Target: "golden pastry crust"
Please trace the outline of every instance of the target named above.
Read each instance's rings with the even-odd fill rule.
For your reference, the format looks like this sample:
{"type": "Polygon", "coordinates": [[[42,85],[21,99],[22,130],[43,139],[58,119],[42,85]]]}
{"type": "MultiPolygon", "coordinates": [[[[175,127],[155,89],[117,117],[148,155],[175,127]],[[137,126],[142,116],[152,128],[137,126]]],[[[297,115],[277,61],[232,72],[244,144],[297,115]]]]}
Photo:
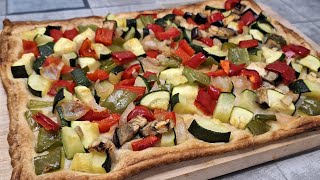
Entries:
{"type": "MultiPolygon", "coordinates": [[[[10,116],[10,131],[8,135],[9,149],[13,170],[11,179],[71,179],[75,178],[80,179],[123,179],[153,167],[189,159],[220,154],[279,140],[291,136],[314,130],[319,129],[320,125],[320,117],[311,117],[297,118],[284,125],[282,124],[278,130],[269,132],[259,136],[245,136],[224,144],[221,143],[213,144],[206,143],[195,139],[190,139],[183,143],[174,147],[167,148],[159,147],[150,148],[140,152],[125,151],[120,154],[121,158],[117,161],[110,173],[98,175],[78,172],[67,170],[63,170],[37,176],[35,175],[33,164],[35,138],[33,133],[30,129],[23,115],[26,109],[26,105],[31,96],[26,88],[26,79],[13,79],[10,68],[12,64],[22,54],[22,44],[18,34],[24,31],[29,30],[35,27],[51,25],[59,25],[66,29],[82,24],[91,24],[102,25],[104,18],[96,16],[95,17],[79,18],[69,20],[34,22],[11,22],[8,20],[4,20],[4,29],[1,35],[0,62],[0,69],[2,81],[8,97],[8,108],[10,116]],[[201,151],[197,150],[201,147],[201,151]]],[[[313,51],[311,52],[319,57],[319,53],[314,50],[303,38],[293,31],[283,26],[272,18],[272,23],[288,42],[292,42],[303,45],[313,51]]],[[[198,12],[203,10],[205,5],[223,5],[225,0],[217,0],[179,7],[182,9],[191,12],[198,12]]],[[[257,12],[261,11],[258,5],[251,0],[242,2],[252,8],[257,12]]],[[[160,18],[172,10],[158,10],[156,11],[146,11],[143,13],[158,13],[160,18]]],[[[132,17],[138,15],[138,13],[127,13],[119,14],[120,17],[132,17]]]]}

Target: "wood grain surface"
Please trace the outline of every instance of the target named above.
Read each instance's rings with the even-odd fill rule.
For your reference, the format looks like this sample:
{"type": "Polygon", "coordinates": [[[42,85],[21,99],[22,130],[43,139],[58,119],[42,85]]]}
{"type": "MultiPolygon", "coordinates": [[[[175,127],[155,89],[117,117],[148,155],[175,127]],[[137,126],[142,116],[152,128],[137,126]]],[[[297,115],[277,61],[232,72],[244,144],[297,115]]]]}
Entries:
{"type": "MultiPolygon", "coordinates": [[[[171,178],[180,179],[208,179],[246,168],[252,166],[273,160],[309,149],[320,146],[320,131],[316,131],[289,138],[281,141],[254,148],[250,148],[221,155],[202,158],[190,161],[186,161],[152,169],[133,177],[133,179],[173,179],[171,178]]],[[[0,87],[0,155],[0,179],[10,179],[12,168],[10,162],[10,158],[8,150],[7,136],[9,128],[9,120],[7,106],[7,99],[6,94],[1,82],[0,87]]],[[[297,32],[318,51],[320,51],[320,46],[301,33],[287,21],[279,16],[268,7],[261,5],[262,8],[270,15],[274,17],[283,24],[288,27],[295,30],[297,32]]]]}

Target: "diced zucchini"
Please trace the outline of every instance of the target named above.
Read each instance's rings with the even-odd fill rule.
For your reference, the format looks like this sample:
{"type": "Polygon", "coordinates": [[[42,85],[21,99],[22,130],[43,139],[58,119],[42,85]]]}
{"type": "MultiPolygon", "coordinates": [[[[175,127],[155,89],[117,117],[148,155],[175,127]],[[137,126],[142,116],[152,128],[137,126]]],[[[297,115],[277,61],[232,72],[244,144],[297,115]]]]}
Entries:
{"type": "Polygon", "coordinates": [[[310,80],[305,79],[303,80],[306,85],[311,92],[304,93],[303,95],[309,97],[320,98],[320,83],[310,81],[310,80]]]}
{"type": "Polygon", "coordinates": [[[184,29],[183,32],[183,38],[185,39],[190,43],[192,40],[191,35],[191,31],[187,29],[184,29]]]}
{"type": "Polygon", "coordinates": [[[193,102],[194,102],[197,96],[199,87],[195,84],[182,84],[184,85],[175,86],[172,91],[172,97],[171,102],[172,104],[174,100],[177,103],[173,105],[173,111],[180,114],[193,114],[198,112],[198,110],[194,104],[193,102]]]}
{"type": "Polygon", "coordinates": [[[91,46],[96,53],[97,57],[101,60],[106,60],[110,58],[111,56],[111,51],[105,46],[103,44],[95,43],[96,44],[92,44],[92,46],[91,46]]]}
{"type": "Polygon", "coordinates": [[[53,42],[54,39],[52,37],[45,35],[38,34],[34,39],[34,40],[37,44],[39,46],[46,44],[49,42],[53,42]]]}
{"type": "Polygon", "coordinates": [[[76,153],[71,163],[71,170],[84,172],[95,173],[106,173],[106,171],[104,167],[103,167],[108,158],[106,153],[98,152],[92,152],[90,153],[76,153]]]}
{"type": "Polygon", "coordinates": [[[73,159],[74,155],[77,153],[85,153],[85,151],[80,139],[80,138],[73,128],[69,127],[62,127],[61,132],[62,139],[62,143],[64,148],[65,154],[67,159],[73,159]]]}
{"type": "Polygon", "coordinates": [[[251,34],[253,38],[261,42],[264,40],[264,34],[259,31],[260,30],[255,29],[251,29],[249,30],[250,36],[251,34]]]}
{"type": "Polygon", "coordinates": [[[283,51],[276,51],[272,49],[266,47],[262,47],[262,51],[263,55],[266,60],[266,63],[269,64],[274,62],[278,60],[283,60],[285,56],[282,52],[283,51]]]}
{"type": "Polygon", "coordinates": [[[275,90],[269,89],[267,91],[268,103],[269,107],[274,110],[285,114],[292,115],[295,111],[296,109],[294,104],[292,103],[288,106],[284,104],[281,100],[284,98],[284,94],[281,93],[275,90]]]}
{"type": "Polygon", "coordinates": [[[258,22],[252,25],[251,28],[253,29],[257,29],[264,33],[265,34],[271,34],[275,33],[276,30],[274,28],[270,23],[266,21],[262,22],[259,22],[258,20],[258,22]]]}
{"type": "Polygon", "coordinates": [[[89,57],[82,57],[78,58],[78,63],[83,70],[86,67],[88,67],[90,72],[92,72],[96,70],[100,67],[101,63],[93,58],[89,57]]]}
{"type": "Polygon", "coordinates": [[[97,103],[96,105],[96,102],[93,95],[92,94],[90,90],[90,89],[85,86],[76,86],[75,88],[75,92],[78,98],[85,104],[93,110],[97,110],[101,111],[102,110],[102,106],[101,108],[97,103]]]}
{"type": "Polygon", "coordinates": [[[313,71],[318,72],[318,70],[320,66],[320,61],[317,57],[310,55],[307,56],[303,58],[298,61],[299,63],[300,64],[306,67],[307,67],[313,71]]]}
{"type": "Polygon", "coordinates": [[[208,55],[213,57],[215,59],[219,61],[219,60],[224,59],[226,59],[224,58],[228,55],[228,51],[223,50],[218,46],[214,46],[210,47],[206,47],[202,49],[208,54],[208,55]]]}
{"type": "Polygon", "coordinates": [[[48,92],[51,87],[51,82],[48,80],[39,75],[35,74],[31,74],[28,79],[28,88],[31,93],[35,96],[42,97],[46,96],[48,92]]]}
{"type": "Polygon", "coordinates": [[[97,123],[93,123],[89,121],[73,121],[71,122],[71,126],[74,130],[78,125],[80,127],[82,132],[83,132],[83,136],[81,137],[80,138],[84,147],[87,149],[96,138],[100,135],[99,131],[99,127],[97,123]]]}
{"type": "Polygon", "coordinates": [[[241,129],[245,129],[247,125],[252,119],[254,114],[250,111],[246,109],[239,107],[233,107],[230,118],[230,122],[233,126],[238,128],[241,129]]]}
{"type": "Polygon", "coordinates": [[[176,142],[176,137],[174,129],[171,129],[171,130],[167,132],[162,134],[161,139],[160,146],[162,147],[166,147],[175,146],[176,142]]]}
{"type": "Polygon", "coordinates": [[[151,87],[151,86],[147,79],[144,77],[140,75],[138,75],[135,80],[134,86],[137,86],[146,87],[146,93],[150,91],[151,87]]]}
{"type": "Polygon", "coordinates": [[[52,54],[54,53],[54,44],[53,42],[49,42],[43,45],[39,46],[38,45],[38,49],[39,51],[41,56],[46,57],[47,57],[52,54]]]}
{"type": "Polygon", "coordinates": [[[73,40],[73,42],[75,42],[77,47],[80,47],[85,39],[87,38],[91,41],[93,41],[95,37],[95,33],[91,28],[87,28],[85,31],[77,35],[73,40]]]}
{"type": "Polygon", "coordinates": [[[92,85],[92,84],[86,76],[84,72],[80,69],[76,69],[72,71],[71,74],[73,79],[76,83],[78,85],[86,86],[88,87],[92,85]]]}
{"type": "Polygon", "coordinates": [[[54,52],[58,55],[61,55],[72,52],[76,51],[77,45],[75,42],[65,38],[60,38],[55,44],[53,50],[54,48],[54,52]]]}
{"type": "Polygon", "coordinates": [[[77,61],[78,55],[74,52],[69,52],[71,53],[63,54],[62,56],[62,60],[64,64],[72,67],[76,67],[77,63],[77,61]]]}
{"type": "Polygon", "coordinates": [[[131,51],[132,52],[137,56],[140,56],[145,54],[146,53],[143,48],[143,47],[140,42],[137,38],[133,38],[131,39],[130,39],[123,44],[123,47],[127,50],[131,51]]]}
{"type": "Polygon", "coordinates": [[[202,85],[206,85],[205,86],[209,84],[210,82],[210,77],[205,74],[201,72],[188,67],[184,67],[182,74],[187,78],[189,83],[193,83],[196,82],[202,85]]]}
{"type": "Polygon", "coordinates": [[[227,27],[228,28],[234,30],[236,32],[240,31],[239,30],[239,23],[234,21],[233,21],[229,23],[227,27]]]}
{"type": "Polygon", "coordinates": [[[182,76],[183,68],[171,68],[166,70],[165,70],[160,73],[159,78],[161,80],[167,81],[166,82],[167,84],[171,84],[175,86],[188,82],[188,80],[183,74],[182,76]]]}
{"type": "Polygon", "coordinates": [[[38,34],[43,35],[44,35],[45,31],[46,33],[46,28],[44,27],[37,27],[34,29],[29,31],[25,31],[21,33],[21,38],[24,40],[33,41],[34,39],[38,34]]]}
{"type": "Polygon", "coordinates": [[[299,73],[301,73],[303,66],[300,64],[293,62],[291,62],[291,65],[294,70],[299,73]]]}
{"type": "Polygon", "coordinates": [[[167,110],[169,106],[170,97],[170,93],[167,91],[160,90],[158,91],[154,91],[147,94],[141,99],[140,104],[147,107],[151,109],[158,109],[167,110]]]}
{"type": "Polygon", "coordinates": [[[305,80],[300,79],[298,80],[297,80],[293,82],[289,85],[289,88],[293,93],[298,94],[303,93],[310,92],[310,91],[308,87],[304,81],[305,80]]]}
{"type": "Polygon", "coordinates": [[[14,78],[26,78],[30,75],[32,74],[33,70],[33,64],[35,60],[35,57],[33,53],[26,53],[28,54],[23,54],[21,58],[18,61],[14,62],[12,66],[11,67],[11,71],[14,78]]]}
{"type": "Polygon", "coordinates": [[[253,39],[252,35],[240,35],[236,36],[229,38],[228,42],[230,43],[234,43],[234,44],[238,45],[240,41],[251,40],[253,39]]]}
{"type": "Polygon", "coordinates": [[[97,94],[100,98],[104,100],[105,99],[112,93],[114,89],[114,85],[109,82],[106,80],[102,81],[99,81],[101,82],[95,84],[95,89],[97,94]]]}
{"type": "Polygon", "coordinates": [[[206,142],[212,143],[221,142],[229,142],[231,133],[225,125],[221,123],[212,120],[202,119],[200,120],[193,120],[191,124],[188,129],[189,132],[195,137],[206,142]]]}
{"type": "Polygon", "coordinates": [[[235,96],[231,93],[221,93],[217,102],[217,104],[213,114],[213,117],[220,120],[220,121],[225,123],[229,122],[229,120],[233,106],[235,98],[235,96]]]}
{"type": "Polygon", "coordinates": [[[71,100],[73,99],[73,95],[66,89],[65,88],[61,88],[57,93],[54,98],[52,112],[53,114],[55,110],[55,108],[59,103],[71,100]]]}
{"type": "Polygon", "coordinates": [[[35,60],[33,64],[33,70],[38,74],[40,74],[40,69],[41,69],[43,64],[46,59],[46,57],[41,56],[35,60]]]}
{"type": "Polygon", "coordinates": [[[256,112],[254,111],[259,107],[257,103],[256,104],[257,97],[256,93],[253,91],[249,90],[245,90],[240,94],[239,99],[237,106],[241,107],[248,110],[252,112],[256,112]]]}

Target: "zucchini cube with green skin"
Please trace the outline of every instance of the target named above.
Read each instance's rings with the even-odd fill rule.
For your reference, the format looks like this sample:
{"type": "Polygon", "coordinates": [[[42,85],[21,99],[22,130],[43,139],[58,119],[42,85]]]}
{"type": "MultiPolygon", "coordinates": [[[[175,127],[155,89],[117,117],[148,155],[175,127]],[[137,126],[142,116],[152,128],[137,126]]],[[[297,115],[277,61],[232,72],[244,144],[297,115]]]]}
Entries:
{"type": "Polygon", "coordinates": [[[92,94],[91,90],[85,86],[76,86],[75,88],[75,92],[78,98],[85,104],[92,109],[92,110],[101,112],[102,111],[106,109],[97,104],[95,100],[93,95],[92,94]]]}
{"type": "Polygon", "coordinates": [[[183,72],[183,68],[171,68],[166,70],[165,70],[160,73],[159,78],[160,80],[164,80],[167,84],[173,84],[171,85],[176,86],[188,82],[188,79],[182,74],[183,72]]]}
{"type": "Polygon", "coordinates": [[[198,93],[199,87],[197,84],[182,84],[184,85],[180,85],[173,88],[172,93],[172,97],[171,101],[173,102],[173,101],[177,102],[175,103],[172,110],[177,113],[182,114],[191,114],[198,113],[198,108],[194,105],[193,101],[194,102],[196,98],[198,93]]]}
{"type": "Polygon", "coordinates": [[[64,148],[65,154],[67,159],[72,159],[76,153],[84,153],[85,151],[85,150],[79,136],[78,135],[73,128],[69,127],[62,127],[61,133],[63,146],[64,148]]]}
{"type": "Polygon", "coordinates": [[[162,147],[166,147],[175,146],[176,142],[176,137],[175,132],[173,129],[167,132],[162,134],[161,139],[161,141],[160,146],[162,147]]]}
{"type": "Polygon", "coordinates": [[[88,67],[90,73],[91,72],[92,72],[96,70],[100,67],[101,63],[93,58],[89,57],[82,57],[78,58],[78,63],[83,70],[84,68],[88,67]]]}
{"type": "Polygon", "coordinates": [[[303,58],[298,61],[299,63],[300,64],[306,67],[307,67],[313,71],[317,72],[320,67],[320,61],[317,57],[310,55],[307,56],[303,58]]]}
{"type": "Polygon", "coordinates": [[[61,55],[72,52],[76,51],[77,47],[77,44],[75,42],[65,38],[60,38],[55,44],[53,49],[55,53],[55,54],[60,55],[61,55]]]}
{"type": "Polygon", "coordinates": [[[158,91],[154,91],[147,94],[141,99],[140,104],[151,109],[155,109],[168,110],[170,98],[170,94],[168,91],[160,90],[158,91]]]}
{"type": "Polygon", "coordinates": [[[213,118],[218,119],[222,122],[225,123],[229,122],[229,118],[230,118],[233,107],[234,102],[235,98],[235,96],[231,93],[221,93],[221,94],[218,99],[216,107],[213,114],[213,118]]]}
{"type": "Polygon", "coordinates": [[[316,98],[320,98],[320,83],[315,82],[305,79],[303,80],[305,84],[307,87],[311,92],[309,92],[303,93],[304,96],[316,98]]]}
{"type": "Polygon", "coordinates": [[[40,46],[48,43],[49,42],[53,42],[54,39],[50,36],[38,34],[34,39],[34,40],[38,46],[40,46]]]}
{"type": "Polygon", "coordinates": [[[262,53],[265,59],[266,59],[266,63],[269,64],[274,62],[278,60],[282,60],[285,56],[282,52],[283,51],[277,51],[266,47],[262,47],[262,53]]]}
{"type": "Polygon", "coordinates": [[[240,95],[238,103],[237,107],[238,106],[253,112],[258,108],[259,108],[258,104],[256,103],[257,97],[256,93],[250,90],[244,90],[240,95]]]}
{"type": "Polygon", "coordinates": [[[292,103],[289,105],[284,104],[281,100],[285,97],[285,95],[275,90],[269,89],[268,91],[267,89],[268,104],[270,108],[274,110],[285,114],[292,115],[295,111],[296,109],[294,104],[292,103]]]}
{"type": "Polygon", "coordinates": [[[63,54],[62,56],[62,60],[64,64],[72,67],[76,67],[77,61],[76,63],[78,56],[75,52],[71,52],[69,53],[63,54]]]}
{"type": "Polygon", "coordinates": [[[45,31],[46,33],[46,28],[44,27],[38,27],[32,30],[26,31],[25,31],[21,33],[21,38],[24,40],[33,41],[36,36],[40,34],[40,35],[44,35],[45,31]]]}
{"type": "Polygon", "coordinates": [[[32,75],[33,69],[33,64],[35,60],[35,57],[33,53],[26,53],[28,54],[23,54],[21,58],[12,65],[11,68],[12,74],[14,78],[27,78],[31,73],[32,75]]]}
{"type": "Polygon", "coordinates": [[[80,48],[84,40],[87,38],[91,41],[93,41],[95,37],[95,33],[91,28],[87,28],[86,30],[76,36],[73,40],[74,43],[75,41],[77,49],[80,48]]]}
{"type": "Polygon", "coordinates": [[[143,48],[142,44],[140,42],[137,38],[133,38],[131,39],[130,39],[123,44],[123,47],[127,50],[133,52],[136,56],[140,56],[146,53],[143,48]]]}
{"type": "Polygon", "coordinates": [[[51,87],[51,82],[48,80],[39,75],[35,74],[31,74],[28,79],[28,88],[31,93],[35,96],[42,97],[46,96],[48,92],[51,87]]]}
{"type": "Polygon", "coordinates": [[[71,170],[84,172],[95,173],[106,173],[106,171],[103,166],[103,165],[107,160],[109,158],[106,153],[98,152],[94,152],[90,153],[79,153],[75,154],[74,158],[71,163],[71,170]]]}
{"type": "Polygon", "coordinates": [[[71,126],[74,130],[78,125],[80,127],[83,133],[83,137],[80,138],[84,147],[87,149],[96,138],[99,137],[100,133],[99,132],[99,128],[97,123],[93,123],[89,121],[73,121],[71,122],[71,126]]]}
{"type": "Polygon", "coordinates": [[[91,45],[91,46],[96,53],[97,57],[101,60],[106,60],[110,58],[111,56],[111,52],[107,47],[102,44],[98,43],[95,43],[91,45]]]}
{"type": "Polygon", "coordinates": [[[230,124],[231,124],[235,127],[241,129],[245,129],[248,123],[252,120],[254,113],[250,111],[240,107],[234,107],[232,110],[230,117],[230,124]]]}

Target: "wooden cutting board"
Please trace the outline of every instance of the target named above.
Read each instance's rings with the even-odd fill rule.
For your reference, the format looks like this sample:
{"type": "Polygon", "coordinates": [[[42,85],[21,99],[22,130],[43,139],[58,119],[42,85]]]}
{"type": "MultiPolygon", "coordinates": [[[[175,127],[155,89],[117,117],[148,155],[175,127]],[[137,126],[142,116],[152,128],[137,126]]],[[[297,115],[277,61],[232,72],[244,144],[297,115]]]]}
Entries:
{"type": "MultiPolygon", "coordinates": [[[[246,168],[256,165],[300,152],[320,146],[320,131],[316,131],[296,136],[283,140],[258,147],[245,149],[217,156],[213,156],[187,161],[181,162],[152,169],[135,176],[131,179],[190,179],[207,179],[219,176],[246,168]]],[[[1,83],[0,86],[0,152],[0,179],[10,179],[12,170],[8,149],[7,136],[9,128],[9,119],[6,100],[7,100],[6,94],[1,83]]],[[[268,7],[261,5],[266,13],[274,17],[283,24],[297,32],[318,51],[320,52],[320,46],[315,43],[300,32],[287,21],[279,16],[268,7]]]]}

